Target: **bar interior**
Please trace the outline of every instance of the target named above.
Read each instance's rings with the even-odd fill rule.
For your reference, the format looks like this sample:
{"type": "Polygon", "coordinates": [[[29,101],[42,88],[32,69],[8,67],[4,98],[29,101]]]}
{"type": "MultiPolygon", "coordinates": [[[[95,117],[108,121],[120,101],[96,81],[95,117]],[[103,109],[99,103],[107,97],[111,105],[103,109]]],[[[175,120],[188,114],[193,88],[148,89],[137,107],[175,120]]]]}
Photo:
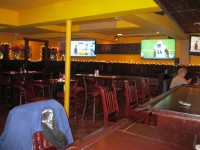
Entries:
{"type": "Polygon", "coordinates": [[[200,17],[200,2],[195,0],[176,1],[172,0],[150,0],[138,1],[128,0],[124,1],[108,0],[95,1],[67,0],[45,0],[41,1],[14,0],[10,1],[0,1],[0,43],[0,150],[23,150],[90,149],[99,150],[103,149],[150,150],[170,150],[174,149],[195,150],[200,150],[200,93],[200,17]]]}

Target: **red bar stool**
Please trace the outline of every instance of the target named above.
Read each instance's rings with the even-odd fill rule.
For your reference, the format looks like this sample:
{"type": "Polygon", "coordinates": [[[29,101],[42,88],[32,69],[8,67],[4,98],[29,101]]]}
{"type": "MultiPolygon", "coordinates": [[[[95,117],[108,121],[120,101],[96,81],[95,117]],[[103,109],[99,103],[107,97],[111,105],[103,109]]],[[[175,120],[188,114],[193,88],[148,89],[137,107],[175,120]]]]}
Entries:
{"type": "Polygon", "coordinates": [[[83,79],[85,87],[86,94],[85,98],[85,102],[82,116],[82,119],[84,119],[84,117],[86,110],[88,106],[88,105],[92,104],[93,106],[93,123],[95,122],[96,112],[96,108],[98,105],[99,103],[100,105],[101,95],[100,91],[99,86],[96,86],[96,80],[93,78],[84,78],[83,76],[83,79]]]}
{"type": "Polygon", "coordinates": [[[108,125],[113,123],[116,122],[117,122],[119,115],[119,110],[118,105],[117,96],[116,92],[115,87],[111,86],[103,86],[105,87],[100,87],[102,99],[104,115],[104,125],[108,125]]]}
{"type": "Polygon", "coordinates": [[[134,121],[145,122],[147,125],[149,121],[149,114],[151,114],[147,111],[144,111],[136,112],[135,109],[136,108],[140,105],[139,104],[137,92],[137,86],[135,80],[126,80],[124,81],[125,85],[125,89],[126,101],[126,107],[125,116],[129,118],[136,120],[134,121]]]}
{"type": "Polygon", "coordinates": [[[137,89],[138,99],[139,97],[139,103],[142,104],[150,100],[150,91],[149,82],[148,78],[142,78],[141,81],[141,89],[137,89]]]}
{"type": "Polygon", "coordinates": [[[123,103],[124,91],[125,91],[124,80],[112,80],[112,86],[114,86],[116,90],[119,102],[123,103]]]}

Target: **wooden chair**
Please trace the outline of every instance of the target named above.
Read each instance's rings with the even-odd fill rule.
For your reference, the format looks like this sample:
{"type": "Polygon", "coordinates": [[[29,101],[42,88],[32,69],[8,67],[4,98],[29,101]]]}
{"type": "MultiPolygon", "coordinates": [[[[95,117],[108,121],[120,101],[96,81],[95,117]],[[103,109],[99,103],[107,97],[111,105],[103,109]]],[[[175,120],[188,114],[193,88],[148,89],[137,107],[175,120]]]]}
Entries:
{"type": "Polygon", "coordinates": [[[149,82],[148,78],[142,78],[141,81],[141,89],[137,89],[138,99],[139,97],[139,103],[142,104],[150,100],[150,91],[149,82]]]}
{"type": "Polygon", "coordinates": [[[158,95],[158,91],[160,90],[158,90],[159,86],[159,83],[149,83],[150,96],[153,98],[157,96],[158,95]]]}
{"type": "MultiPolygon", "coordinates": [[[[16,92],[20,93],[19,94],[19,105],[23,104],[23,100],[25,100],[26,103],[25,97],[26,98],[25,92],[25,83],[32,83],[33,77],[31,74],[26,74],[22,73],[22,74],[15,75],[15,81],[16,81],[13,85],[13,95],[18,95],[16,92]],[[18,91],[15,91],[16,90],[18,91]]],[[[26,88],[30,88],[28,87],[26,87],[26,88]]]]}
{"type": "Polygon", "coordinates": [[[39,89],[42,93],[42,97],[51,97],[51,88],[49,84],[44,84],[40,83],[42,84],[38,83],[34,83],[34,86],[39,89]],[[44,94],[48,93],[48,95],[47,96],[44,94]]]}
{"type": "Polygon", "coordinates": [[[35,95],[35,91],[33,83],[30,81],[25,81],[25,82],[22,88],[23,88],[25,97],[25,103],[29,103],[38,101],[49,100],[49,98],[39,97],[35,95]]]}
{"type": "Polygon", "coordinates": [[[105,84],[105,79],[97,78],[96,81],[96,86],[101,87],[99,86],[104,86],[105,84]]]}
{"type": "Polygon", "coordinates": [[[83,110],[85,97],[85,90],[82,88],[78,86],[78,80],[73,79],[73,80],[70,81],[70,102],[72,105],[73,106],[72,109],[74,115],[76,120],[78,121],[78,116],[79,110],[83,110]]]}
{"type": "Polygon", "coordinates": [[[125,116],[132,119],[136,119],[136,121],[138,120],[142,121],[144,120],[146,124],[148,124],[149,118],[149,112],[146,111],[136,112],[135,109],[139,105],[137,92],[137,86],[135,80],[126,80],[124,81],[125,85],[125,89],[126,101],[126,107],[125,116]]]}
{"type": "MultiPolygon", "coordinates": [[[[70,82],[70,105],[73,107],[70,107],[73,113],[73,115],[78,122],[78,114],[80,110],[83,110],[85,98],[85,89],[79,86],[78,87],[79,80],[77,79],[72,79],[70,82]]],[[[57,93],[57,97],[59,102],[62,104],[64,104],[64,89],[63,87],[63,91],[57,93]]]]}
{"type": "Polygon", "coordinates": [[[117,121],[118,117],[119,110],[118,105],[117,96],[116,91],[114,86],[103,86],[105,87],[100,87],[102,99],[104,115],[104,125],[108,125],[109,124],[117,121]]]}
{"type": "Polygon", "coordinates": [[[93,78],[87,78],[83,77],[84,85],[85,85],[85,89],[86,93],[85,91],[86,96],[85,97],[85,101],[82,117],[83,120],[84,118],[84,117],[86,110],[88,106],[88,105],[93,104],[93,122],[95,122],[96,112],[96,106],[101,98],[101,95],[99,86],[96,85],[96,80],[93,78]]]}
{"type": "Polygon", "coordinates": [[[8,105],[9,97],[10,99],[12,92],[11,94],[12,89],[11,91],[12,86],[12,82],[11,81],[10,76],[4,75],[0,75],[0,96],[1,98],[5,98],[6,102],[5,100],[6,104],[6,108],[8,105]]]}
{"type": "Polygon", "coordinates": [[[52,145],[48,140],[43,137],[43,133],[44,132],[40,131],[33,134],[33,150],[57,150],[57,148],[52,145]]]}
{"type": "Polygon", "coordinates": [[[124,80],[112,80],[112,86],[114,86],[116,90],[119,102],[121,102],[121,104],[124,96],[124,80]]]}

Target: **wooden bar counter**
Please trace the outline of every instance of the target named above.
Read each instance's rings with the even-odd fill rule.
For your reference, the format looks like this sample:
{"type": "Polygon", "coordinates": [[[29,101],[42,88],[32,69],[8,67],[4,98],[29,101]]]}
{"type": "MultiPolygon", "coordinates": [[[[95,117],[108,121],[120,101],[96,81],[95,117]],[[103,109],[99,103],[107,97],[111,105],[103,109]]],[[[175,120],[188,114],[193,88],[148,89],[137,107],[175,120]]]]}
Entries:
{"type": "Polygon", "coordinates": [[[155,98],[145,105],[150,105],[152,113],[157,116],[157,126],[162,127],[168,128],[179,131],[189,133],[196,134],[200,135],[200,86],[192,85],[182,85],[178,87],[176,87],[166,92],[155,98]],[[179,101],[185,102],[191,105],[192,106],[182,105],[179,101]]]}

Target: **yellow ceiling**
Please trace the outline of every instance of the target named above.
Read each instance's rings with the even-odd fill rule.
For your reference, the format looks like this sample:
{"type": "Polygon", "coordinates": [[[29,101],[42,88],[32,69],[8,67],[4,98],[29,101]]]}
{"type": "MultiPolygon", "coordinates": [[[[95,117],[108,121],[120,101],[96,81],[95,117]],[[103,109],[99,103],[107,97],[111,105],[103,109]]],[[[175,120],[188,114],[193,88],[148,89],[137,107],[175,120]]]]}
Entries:
{"type": "Polygon", "coordinates": [[[107,40],[113,40],[117,33],[122,33],[123,37],[132,36],[154,36],[159,32],[160,34],[179,39],[184,39],[187,37],[177,25],[166,15],[159,15],[154,12],[162,11],[153,0],[147,0],[139,1],[127,0],[123,1],[119,0],[89,0],[85,1],[81,0],[34,0],[30,1],[24,0],[13,0],[9,1],[0,1],[0,14],[5,14],[0,17],[0,34],[9,34],[21,37],[38,38],[61,38],[65,37],[66,20],[72,20],[72,38],[89,38],[107,40]]]}
{"type": "Polygon", "coordinates": [[[60,2],[71,1],[69,0],[30,0],[32,1],[26,0],[12,0],[4,1],[6,0],[1,0],[0,3],[1,8],[7,9],[9,10],[20,11],[34,8],[39,7],[41,7],[47,5],[56,3],[60,2]]]}

